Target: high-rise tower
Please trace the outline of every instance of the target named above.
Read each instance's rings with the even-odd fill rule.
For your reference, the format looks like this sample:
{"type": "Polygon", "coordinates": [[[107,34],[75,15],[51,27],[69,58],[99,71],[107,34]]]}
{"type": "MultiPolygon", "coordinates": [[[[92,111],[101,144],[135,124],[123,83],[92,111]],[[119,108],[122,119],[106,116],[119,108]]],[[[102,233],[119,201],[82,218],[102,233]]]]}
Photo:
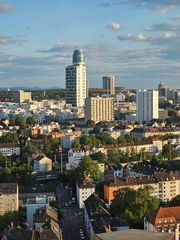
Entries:
{"type": "Polygon", "coordinates": [[[111,95],[115,94],[115,77],[111,75],[106,75],[108,76],[104,76],[103,79],[103,87],[104,93],[110,94],[111,95]]]}
{"type": "Polygon", "coordinates": [[[79,107],[84,107],[85,103],[85,99],[87,96],[87,88],[86,71],[86,67],[85,65],[83,51],[81,50],[74,50],[74,52],[72,58],[72,63],[74,64],[67,67],[66,68],[66,103],[68,104],[72,104],[72,106],[79,107]]]}
{"type": "Polygon", "coordinates": [[[138,90],[136,96],[136,105],[137,111],[136,109],[137,116],[137,120],[138,122],[142,122],[144,121],[148,122],[154,118],[155,119],[157,119],[159,117],[158,110],[159,110],[158,103],[159,105],[158,96],[158,91],[156,90],[138,90]]]}

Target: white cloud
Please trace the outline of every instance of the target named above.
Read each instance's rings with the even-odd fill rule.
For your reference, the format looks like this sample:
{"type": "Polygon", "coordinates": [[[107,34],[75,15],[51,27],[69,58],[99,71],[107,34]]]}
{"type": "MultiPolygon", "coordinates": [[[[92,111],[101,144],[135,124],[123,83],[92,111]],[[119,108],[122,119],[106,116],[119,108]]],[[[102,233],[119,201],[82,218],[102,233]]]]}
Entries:
{"type": "Polygon", "coordinates": [[[130,34],[124,35],[119,35],[117,36],[118,40],[123,41],[129,40],[130,41],[146,41],[148,39],[145,35],[141,34],[136,34],[138,35],[132,34],[128,33],[130,34]]]}
{"type": "Polygon", "coordinates": [[[1,3],[0,4],[0,14],[5,13],[11,12],[12,10],[11,6],[9,4],[1,3]]]}
{"type": "Polygon", "coordinates": [[[122,28],[121,24],[120,23],[112,22],[113,23],[109,23],[106,27],[111,30],[117,30],[122,28]]]}

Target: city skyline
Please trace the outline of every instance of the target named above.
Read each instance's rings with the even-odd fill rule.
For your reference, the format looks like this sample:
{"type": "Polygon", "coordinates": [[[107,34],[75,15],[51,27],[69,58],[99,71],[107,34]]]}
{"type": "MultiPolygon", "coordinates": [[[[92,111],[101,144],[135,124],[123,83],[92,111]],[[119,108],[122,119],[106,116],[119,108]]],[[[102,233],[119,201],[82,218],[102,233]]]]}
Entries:
{"type": "Polygon", "coordinates": [[[116,76],[116,86],[124,86],[128,88],[157,88],[160,81],[164,82],[171,88],[180,88],[180,47],[179,43],[180,39],[180,2],[173,0],[99,0],[86,1],[80,0],[75,1],[71,0],[54,1],[42,0],[27,2],[12,0],[0,0],[0,20],[3,24],[0,27],[0,87],[13,87],[17,86],[42,87],[55,87],[65,88],[65,67],[71,62],[72,52],[76,49],[83,49],[87,68],[87,78],[89,83],[89,87],[102,87],[102,76],[110,74],[116,76]]]}

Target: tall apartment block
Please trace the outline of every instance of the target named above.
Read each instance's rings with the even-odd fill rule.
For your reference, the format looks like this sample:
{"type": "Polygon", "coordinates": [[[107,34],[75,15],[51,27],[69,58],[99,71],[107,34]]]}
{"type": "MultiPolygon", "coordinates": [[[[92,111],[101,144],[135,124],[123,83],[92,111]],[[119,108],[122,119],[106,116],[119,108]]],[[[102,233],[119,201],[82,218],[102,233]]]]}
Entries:
{"type": "Polygon", "coordinates": [[[102,121],[113,121],[114,119],[114,99],[110,97],[90,97],[85,99],[85,121],[90,120],[92,120],[96,122],[96,123],[102,121]]]}
{"type": "Polygon", "coordinates": [[[159,102],[158,97],[158,91],[156,90],[137,90],[136,99],[136,114],[137,120],[138,122],[142,122],[144,121],[149,122],[152,118],[157,119],[159,116],[158,112],[159,106],[158,107],[159,102]]]}
{"type": "Polygon", "coordinates": [[[87,88],[86,71],[86,67],[85,65],[83,51],[81,50],[75,50],[73,54],[73,65],[66,67],[66,103],[68,104],[72,104],[72,106],[77,107],[84,107],[85,103],[85,99],[87,96],[87,88]]]}
{"type": "Polygon", "coordinates": [[[103,79],[103,87],[104,93],[110,94],[111,95],[115,94],[115,77],[111,75],[106,75],[108,76],[105,76],[101,79],[103,79]]]}
{"type": "Polygon", "coordinates": [[[15,102],[22,103],[26,101],[30,101],[32,100],[32,96],[31,92],[26,92],[22,90],[17,90],[19,91],[13,91],[12,97],[15,102]]]}
{"type": "Polygon", "coordinates": [[[18,184],[16,183],[0,183],[0,215],[4,215],[7,212],[14,211],[18,211],[19,207],[19,199],[18,184]]]}

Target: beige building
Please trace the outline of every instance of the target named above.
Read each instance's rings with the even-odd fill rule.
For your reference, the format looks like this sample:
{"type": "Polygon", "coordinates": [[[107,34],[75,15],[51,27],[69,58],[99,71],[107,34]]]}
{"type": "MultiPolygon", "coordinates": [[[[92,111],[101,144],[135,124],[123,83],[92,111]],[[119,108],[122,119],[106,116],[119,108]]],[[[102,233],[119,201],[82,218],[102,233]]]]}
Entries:
{"type": "Polygon", "coordinates": [[[47,172],[52,171],[52,160],[44,155],[38,155],[34,160],[33,158],[33,163],[34,171],[37,172],[47,172]]]}
{"type": "Polygon", "coordinates": [[[7,212],[14,211],[18,211],[19,207],[19,201],[18,184],[16,183],[0,183],[0,215],[3,215],[7,212]]]}
{"type": "Polygon", "coordinates": [[[104,93],[110,94],[111,95],[115,94],[115,77],[111,75],[106,75],[108,76],[104,76],[103,79],[103,87],[104,93]]]}
{"type": "Polygon", "coordinates": [[[96,123],[102,121],[113,121],[114,119],[114,99],[110,97],[90,97],[85,99],[85,121],[90,120],[92,120],[96,122],[96,123]]]}
{"type": "Polygon", "coordinates": [[[163,202],[167,202],[169,201],[176,196],[180,194],[180,173],[178,172],[167,172],[163,171],[161,172],[155,172],[153,175],[149,176],[130,177],[130,176],[126,177],[125,179],[121,179],[117,177],[112,181],[108,181],[104,183],[104,200],[106,200],[109,204],[113,200],[115,196],[117,191],[121,189],[127,187],[136,190],[141,187],[150,186],[152,187],[153,191],[151,195],[157,198],[161,201],[163,202]]]}
{"type": "Polygon", "coordinates": [[[13,92],[13,96],[12,96],[14,101],[20,103],[22,103],[26,101],[30,101],[32,100],[32,96],[31,92],[26,92],[22,90],[17,90],[19,91],[15,91],[13,92]]]}

